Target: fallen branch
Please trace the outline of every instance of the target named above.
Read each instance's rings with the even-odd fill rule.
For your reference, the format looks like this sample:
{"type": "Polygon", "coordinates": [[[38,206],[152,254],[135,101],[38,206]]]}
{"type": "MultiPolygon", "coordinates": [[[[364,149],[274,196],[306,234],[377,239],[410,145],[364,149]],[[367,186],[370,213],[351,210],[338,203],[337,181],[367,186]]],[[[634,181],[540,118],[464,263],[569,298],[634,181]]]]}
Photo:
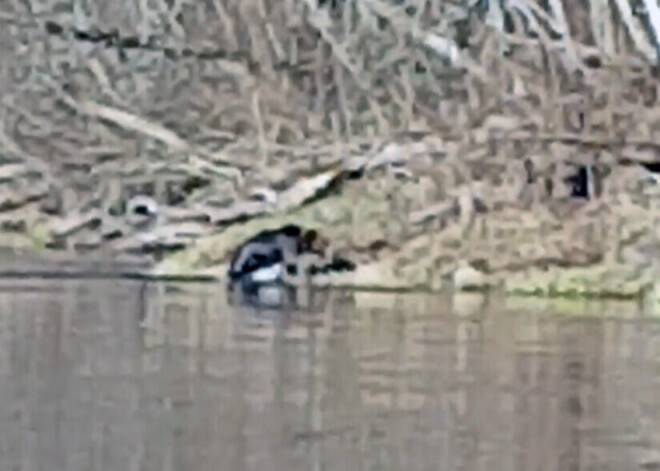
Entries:
{"type": "Polygon", "coordinates": [[[216,173],[235,179],[240,180],[242,175],[238,169],[246,169],[251,168],[243,164],[240,164],[219,158],[215,155],[210,154],[205,151],[195,150],[191,145],[181,138],[174,132],[162,126],[127,112],[86,100],[77,104],[77,109],[90,116],[107,120],[119,126],[148,136],[163,142],[171,148],[183,152],[198,153],[211,160],[211,162],[206,162],[207,165],[211,165],[216,167],[220,165],[232,168],[216,168],[216,173]]]}

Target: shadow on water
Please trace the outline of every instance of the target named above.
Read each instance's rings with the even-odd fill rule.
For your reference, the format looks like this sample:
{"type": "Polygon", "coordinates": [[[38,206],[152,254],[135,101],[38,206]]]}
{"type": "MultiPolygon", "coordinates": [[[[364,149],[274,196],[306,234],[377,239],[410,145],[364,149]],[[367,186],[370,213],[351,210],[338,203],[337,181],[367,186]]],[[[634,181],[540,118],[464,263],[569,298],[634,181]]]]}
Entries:
{"type": "Polygon", "coordinates": [[[316,313],[250,313],[226,308],[223,290],[211,285],[174,286],[122,280],[0,281],[0,470],[22,471],[181,470],[506,470],[606,470],[655,469],[660,467],[660,397],[657,393],[660,368],[660,324],[630,304],[584,304],[585,315],[556,315],[549,306],[516,306],[472,294],[459,303],[440,296],[330,293],[329,301],[316,313]]]}

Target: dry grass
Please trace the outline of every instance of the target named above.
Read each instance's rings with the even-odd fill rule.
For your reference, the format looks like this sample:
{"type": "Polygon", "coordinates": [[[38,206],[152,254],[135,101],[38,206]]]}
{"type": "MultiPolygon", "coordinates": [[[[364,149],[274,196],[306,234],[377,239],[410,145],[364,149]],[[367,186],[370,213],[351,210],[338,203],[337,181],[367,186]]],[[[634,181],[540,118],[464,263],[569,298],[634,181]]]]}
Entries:
{"type": "MultiPolygon", "coordinates": [[[[63,215],[92,206],[108,208],[130,188],[167,196],[184,193],[186,203],[211,201],[220,206],[242,200],[264,185],[280,192],[299,178],[319,174],[354,156],[371,156],[390,142],[433,141],[434,165],[424,170],[435,186],[427,205],[454,197],[463,202],[457,189],[476,182],[507,188],[517,183],[511,169],[530,157],[541,177],[555,177],[562,161],[612,165],[655,158],[660,117],[657,111],[658,83],[646,61],[654,57],[647,26],[620,5],[611,8],[598,2],[549,2],[546,11],[530,0],[510,2],[511,16],[500,16],[492,1],[490,12],[476,6],[469,10],[443,0],[414,1],[348,0],[328,3],[322,8],[310,0],[223,0],[159,2],[120,2],[103,0],[64,14],[55,2],[31,6],[15,1],[0,11],[0,44],[5,47],[0,62],[0,136],[5,164],[21,168],[7,180],[15,187],[27,170],[40,175],[40,191],[17,201],[10,208],[48,199],[50,212],[63,215]],[[190,192],[188,184],[192,178],[204,178],[207,186],[190,192]]],[[[10,195],[27,193],[20,185],[10,195]]]]}

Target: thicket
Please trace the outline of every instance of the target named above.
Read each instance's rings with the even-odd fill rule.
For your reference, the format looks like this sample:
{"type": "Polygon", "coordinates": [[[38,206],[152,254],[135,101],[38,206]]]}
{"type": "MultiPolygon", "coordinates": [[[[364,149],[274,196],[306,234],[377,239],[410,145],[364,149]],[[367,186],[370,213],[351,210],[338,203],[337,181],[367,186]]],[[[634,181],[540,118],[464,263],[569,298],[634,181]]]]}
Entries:
{"type": "MultiPolygon", "coordinates": [[[[652,147],[659,120],[654,108],[657,100],[658,8],[654,0],[552,0],[460,1],[438,0],[105,0],[61,2],[5,1],[0,12],[0,117],[0,147],[3,157],[4,204],[21,204],[17,192],[37,199],[56,188],[57,198],[50,211],[66,212],[88,200],[81,193],[102,197],[129,183],[162,186],[174,181],[184,193],[202,179],[216,191],[236,192],[265,181],[279,185],[297,169],[308,173],[326,161],[361,152],[390,141],[427,133],[447,141],[468,142],[482,140],[526,142],[557,139],[586,146],[600,143],[652,147]]],[[[493,153],[504,149],[493,144],[493,153]]]]}

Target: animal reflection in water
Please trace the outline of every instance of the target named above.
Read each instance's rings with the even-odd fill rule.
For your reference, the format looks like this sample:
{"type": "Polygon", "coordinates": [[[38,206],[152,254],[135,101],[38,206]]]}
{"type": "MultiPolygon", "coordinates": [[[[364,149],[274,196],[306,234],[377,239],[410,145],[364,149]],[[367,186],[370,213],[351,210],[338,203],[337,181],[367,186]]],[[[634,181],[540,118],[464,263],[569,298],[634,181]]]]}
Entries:
{"type": "Polygon", "coordinates": [[[233,255],[228,272],[228,284],[229,300],[232,305],[246,305],[261,308],[274,308],[297,307],[310,301],[300,301],[303,294],[313,294],[312,283],[313,277],[334,272],[351,271],[355,269],[355,265],[350,261],[333,255],[328,241],[315,230],[302,228],[295,225],[287,225],[276,229],[263,230],[247,240],[238,247],[233,255]]]}

